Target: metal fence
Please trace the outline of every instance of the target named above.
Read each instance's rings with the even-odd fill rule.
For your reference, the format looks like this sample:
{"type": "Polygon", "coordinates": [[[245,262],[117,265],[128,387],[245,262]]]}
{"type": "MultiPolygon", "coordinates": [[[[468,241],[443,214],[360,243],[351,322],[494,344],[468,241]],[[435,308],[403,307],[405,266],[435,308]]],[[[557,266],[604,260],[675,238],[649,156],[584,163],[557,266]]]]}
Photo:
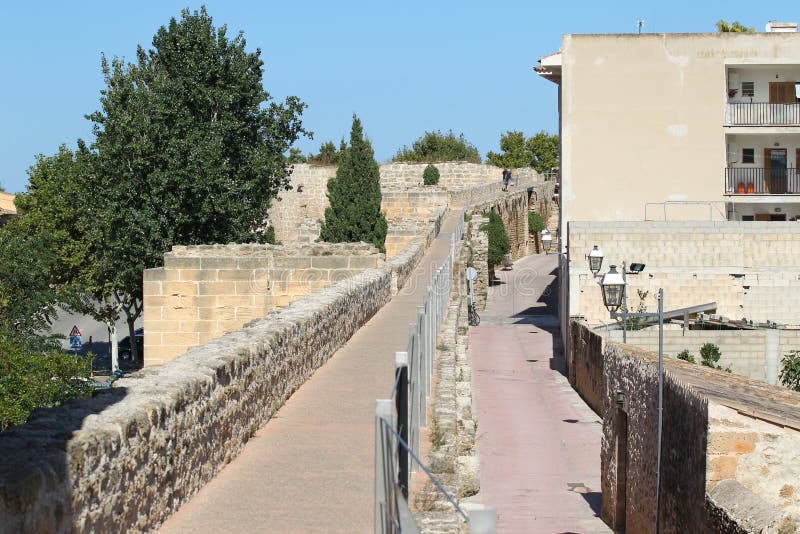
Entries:
{"type": "Polygon", "coordinates": [[[729,126],[795,126],[800,125],[800,104],[792,103],[727,103],[726,108],[725,124],[729,126]]]}
{"type": "Polygon", "coordinates": [[[451,237],[449,254],[433,275],[423,299],[423,305],[418,308],[416,321],[410,325],[407,351],[395,353],[396,368],[394,384],[390,398],[376,401],[375,502],[375,532],[379,534],[410,533],[420,532],[408,507],[409,485],[409,472],[422,470],[452,505],[461,518],[470,524],[470,534],[495,534],[495,513],[493,509],[476,510],[467,515],[420,459],[420,429],[427,426],[427,398],[431,392],[431,380],[436,351],[437,336],[447,310],[453,282],[456,242],[462,239],[464,215],[463,211],[451,237]]]}
{"type": "Polygon", "coordinates": [[[725,194],[771,194],[775,195],[786,194],[800,194],[800,175],[797,168],[774,168],[752,167],[725,168],[725,194]]]}

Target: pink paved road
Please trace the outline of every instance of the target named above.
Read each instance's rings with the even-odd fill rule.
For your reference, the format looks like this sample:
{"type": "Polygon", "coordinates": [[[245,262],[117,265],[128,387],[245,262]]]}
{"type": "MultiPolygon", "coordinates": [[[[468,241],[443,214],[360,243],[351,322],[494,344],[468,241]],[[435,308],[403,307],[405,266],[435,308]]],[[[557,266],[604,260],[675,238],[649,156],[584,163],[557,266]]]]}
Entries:
{"type": "Polygon", "coordinates": [[[433,265],[438,265],[446,257],[456,216],[451,214],[445,221],[442,230],[401,293],[385,306],[291,397],[270,422],[258,431],[239,456],[161,527],[161,533],[285,533],[328,532],[364,533],[373,531],[374,489],[374,413],[376,399],[389,397],[392,386],[395,352],[407,348],[408,324],[414,321],[433,265]]]}
{"type": "Polygon", "coordinates": [[[579,533],[612,532],[598,517],[600,509],[600,455],[601,421],[570,387],[564,375],[564,362],[560,352],[555,307],[557,288],[555,280],[556,256],[539,255],[525,258],[517,262],[511,271],[499,271],[503,284],[492,287],[480,326],[470,329],[475,409],[478,420],[478,448],[481,470],[481,502],[498,510],[498,533],[579,533]]]}

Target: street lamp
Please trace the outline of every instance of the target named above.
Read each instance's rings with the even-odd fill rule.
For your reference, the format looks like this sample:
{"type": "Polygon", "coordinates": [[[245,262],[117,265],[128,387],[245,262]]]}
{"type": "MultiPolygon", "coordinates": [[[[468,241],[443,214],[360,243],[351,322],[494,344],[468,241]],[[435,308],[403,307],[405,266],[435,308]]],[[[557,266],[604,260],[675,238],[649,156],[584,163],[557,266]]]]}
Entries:
{"type": "MultiPolygon", "coordinates": [[[[660,515],[660,486],[662,431],[663,389],[663,288],[658,289],[658,313],[637,312],[629,314],[623,306],[623,313],[616,312],[626,300],[626,281],[623,275],[626,271],[623,263],[623,274],[617,272],[615,264],[611,266],[609,272],[604,275],[600,283],[604,304],[609,311],[612,319],[622,318],[626,322],[627,317],[635,317],[651,319],[657,317],[659,330],[658,373],[658,408],[656,486],[656,534],[660,531],[659,519],[660,515]]],[[[618,391],[616,400],[619,400],[620,394],[624,392],[618,391]]]]}
{"type": "Polygon", "coordinates": [[[588,256],[590,270],[595,277],[598,274],[601,268],[603,260],[603,254],[596,244],[594,245],[588,256]]]}
{"type": "Polygon", "coordinates": [[[541,232],[541,236],[543,247],[545,253],[549,252],[552,244],[552,236],[549,231],[549,230],[545,228],[541,232]]]}
{"type": "Polygon", "coordinates": [[[603,302],[606,308],[610,311],[613,319],[617,314],[617,310],[622,306],[625,290],[626,282],[622,275],[616,269],[616,265],[611,265],[609,272],[604,275],[600,283],[602,292],[603,302]]]}

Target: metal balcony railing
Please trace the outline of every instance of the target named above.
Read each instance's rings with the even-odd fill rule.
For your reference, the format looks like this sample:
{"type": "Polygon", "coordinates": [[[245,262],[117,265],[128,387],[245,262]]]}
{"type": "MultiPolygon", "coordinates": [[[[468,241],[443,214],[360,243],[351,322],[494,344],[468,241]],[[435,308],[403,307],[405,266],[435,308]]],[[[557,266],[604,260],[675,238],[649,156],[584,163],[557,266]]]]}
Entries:
{"type": "Polygon", "coordinates": [[[725,194],[759,195],[793,195],[800,194],[800,175],[797,168],[776,169],[754,168],[725,168],[725,194]]]}
{"type": "Polygon", "coordinates": [[[800,126],[800,104],[744,103],[727,103],[726,107],[725,126],[800,126]]]}

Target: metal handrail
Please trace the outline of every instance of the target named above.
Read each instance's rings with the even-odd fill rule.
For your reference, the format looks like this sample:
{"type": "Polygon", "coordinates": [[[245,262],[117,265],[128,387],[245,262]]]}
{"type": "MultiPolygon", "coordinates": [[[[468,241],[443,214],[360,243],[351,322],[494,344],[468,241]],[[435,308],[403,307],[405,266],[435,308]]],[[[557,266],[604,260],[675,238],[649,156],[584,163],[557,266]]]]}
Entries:
{"type": "Polygon", "coordinates": [[[800,173],[797,168],[733,167],[727,167],[725,171],[725,194],[762,195],[793,195],[800,194],[800,173]]]}
{"type": "Polygon", "coordinates": [[[465,211],[462,210],[451,237],[449,253],[433,274],[429,285],[423,297],[423,305],[418,308],[417,321],[410,325],[407,352],[396,352],[396,370],[390,399],[376,402],[376,533],[401,532],[405,528],[416,532],[417,527],[410,515],[407,504],[409,467],[414,471],[422,469],[436,487],[448,500],[466,522],[476,515],[474,533],[494,533],[495,512],[486,510],[467,515],[420,459],[420,427],[427,426],[426,415],[427,396],[431,394],[431,378],[436,349],[436,339],[448,308],[452,288],[456,245],[463,237],[465,211]],[[386,437],[386,431],[403,447],[390,446],[386,437]],[[396,418],[397,430],[391,422],[396,418]]]}

